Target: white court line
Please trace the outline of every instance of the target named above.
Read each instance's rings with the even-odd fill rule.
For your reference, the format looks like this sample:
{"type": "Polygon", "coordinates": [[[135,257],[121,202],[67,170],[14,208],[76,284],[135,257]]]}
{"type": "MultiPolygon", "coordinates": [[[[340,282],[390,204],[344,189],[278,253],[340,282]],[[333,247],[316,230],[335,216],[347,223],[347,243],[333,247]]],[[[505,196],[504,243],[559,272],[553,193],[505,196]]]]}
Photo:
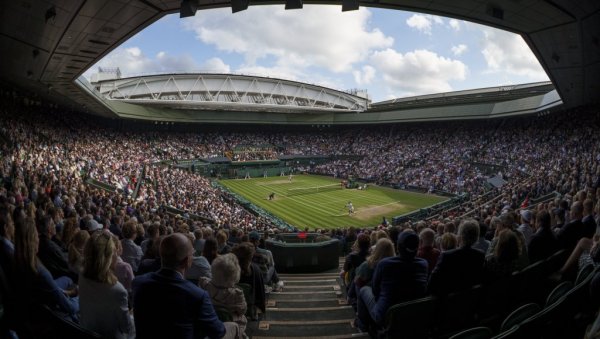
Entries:
{"type": "MultiPolygon", "coordinates": [[[[402,202],[400,201],[396,201],[377,206],[375,206],[367,208],[362,208],[355,209],[354,215],[355,214],[358,212],[368,210],[373,208],[377,208],[393,204],[402,202]]],[[[334,215],[335,217],[348,215],[348,213],[343,214],[339,215],[334,215]]]]}

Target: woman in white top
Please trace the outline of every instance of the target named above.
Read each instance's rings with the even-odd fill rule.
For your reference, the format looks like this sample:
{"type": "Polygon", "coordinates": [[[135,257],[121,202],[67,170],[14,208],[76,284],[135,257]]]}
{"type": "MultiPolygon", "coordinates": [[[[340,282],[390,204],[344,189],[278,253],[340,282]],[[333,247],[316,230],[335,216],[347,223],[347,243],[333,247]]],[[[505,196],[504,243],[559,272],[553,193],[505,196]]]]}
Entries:
{"type": "Polygon", "coordinates": [[[127,338],[133,329],[128,306],[128,292],[118,280],[114,273],[114,268],[117,262],[117,251],[116,242],[109,232],[102,231],[94,233],[87,243],[84,249],[84,259],[83,266],[79,280],[80,312],[80,322],[83,327],[101,334],[103,338],[127,338]]]}

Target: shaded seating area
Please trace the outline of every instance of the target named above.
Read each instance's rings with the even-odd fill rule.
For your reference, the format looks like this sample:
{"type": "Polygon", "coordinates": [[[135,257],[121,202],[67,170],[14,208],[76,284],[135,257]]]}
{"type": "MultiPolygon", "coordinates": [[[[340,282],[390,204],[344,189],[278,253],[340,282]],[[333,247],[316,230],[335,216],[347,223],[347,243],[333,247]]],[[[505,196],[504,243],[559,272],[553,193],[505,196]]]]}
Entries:
{"type": "Polygon", "coordinates": [[[595,311],[594,306],[589,303],[589,287],[594,275],[599,270],[590,265],[580,269],[576,281],[555,282],[549,279],[550,274],[559,269],[566,256],[562,250],[545,260],[533,264],[505,279],[482,285],[478,285],[466,290],[454,293],[442,298],[431,296],[395,305],[388,309],[385,328],[379,331],[378,338],[483,338],[503,338],[561,338],[582,337],[585,329],[595,311]]]}

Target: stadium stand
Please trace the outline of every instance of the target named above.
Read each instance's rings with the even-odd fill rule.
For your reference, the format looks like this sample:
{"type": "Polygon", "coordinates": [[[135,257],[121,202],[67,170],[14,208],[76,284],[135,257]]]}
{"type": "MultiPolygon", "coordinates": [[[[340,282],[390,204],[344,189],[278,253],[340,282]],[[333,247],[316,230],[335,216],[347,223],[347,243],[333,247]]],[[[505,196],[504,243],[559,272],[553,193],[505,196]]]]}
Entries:
{"type": "MultiPolygon", "coordinates": [[[[223,156],[238,145],[276,145],[280,154],[356,155],[358,160],[336,160],[312,166],[313,171],[339,177],[362,177],[378,184],[469,194],[456,204],[435,209],[432,213],[395,225],[382,224],[376,227],[321,229],[316,224],[311,238],[331,262],[322,263],[307,255],[303,264],[319,266],[326,273],[282,274],[283,291],[244,276],[253,293],[246,293],[246,305],[257,305],[258,313],[250,313],[245,334],[255,337],[329,336],[334,337],[448,337],[482,325],[488,329],[486,336],[544,338],[581,337],[599,307],[589,296],[599,287],[593,284],[598,260],[597,241],[581,229],[570,230],[581,220],[598,225],[600,202],[600,158],[599,109],[590,106],[544,116],[517,117],[497,122],[473,123],[435,123],[394,126],[394,139],[376,129],[363,129],[359,137],[344,128],[321,133],[319,141],[311,129],[292,132],[237,132],[209,131],[198,133],[171,131],[134,132],[88,121],[77,114],[13,91],[0,91],[0,237],[0,263],[9,286],[15,287],[12,259],[27,260],[39,272],[45,272],[36,256],[27,255],[25,248],[34,248],[37,240],[16,232],[32,222],[51,238],[53,252],[39,252],[43,263],[51,254],[66,261],[74,232],[113,232],[118,238],[125,224],[133,226],[132,240],[138,247],[145,241],[142,262],[148,260],[152,271],[161,267],[159,249],[161,240],[168,234],[181,233],[194,242],[194,253],[208,253],[211,245],[217,253],[246,243],[251,230],[261,233],[261,246],[272,249],[274,264],[284,270],[289,259],[282,239],[297,237],[300,233],[276,237],[282,231],[267,217],[255,215],[207,178],[160,161],[223,156]],[[459,224],[469,216],[488,226],[484,238],[491,241],[484,266],[483,284],[447,295],[392,302],[383,327],[371,326],[361,333],[350,325],[355,316],[339,271],[340,255],[355,251],[356,233],[369,235],[373,247],[381,236],[396,242],[398,234],[433,229],[437,248],[444,233],[456,233],[459,224]],[[575,274],[556,275],[571,254],[570,248],[530,264],[519,218],[529,218],[536,232],[536,216],[546,211],[551,217],[552,236],[578,240],[586,237],[591,245],[576,255],[575,274]],[[500,164],[506,186],[488,187],[483,169],[474,163],[500,164]],[[218,233],[225,234],[230,243],[215,243],[213,237],[218,233]],[[582,215],[576,211],[590,199],[592,208],[582,215]],[[405,322],[406,313],[419,320],[405,322]],[[527,217],[518,212],[528,209],[532,215],[527,217]],[[150,228],[159,230],[151,237],[150,228]]],[[[64,286],[65,277],[45,275],[46,280],[28,287],[37,292],[49,283],[55,290],[64,289],[67,295],[24,298],[39,310],[39,319],[14,318],[15,302],[3,289],[1,326],[4,334],[11,330],[26,338],[51,333],[79,333],[90,338],[96,335],[76,323],[77,317],[64,318],[62,302],[77,303],[77,273],[69,272],[74,279],[64,286]],[[48,322],[54,330],[48,333],[48,322]]],[[[209,258],[189,254],[190,265],[199,272],[208,272],[209,258]]],[[[131,336],[135,328],[114,328],[115,336],[131,336]]],[[[373,284],[385,274],[374,267],[373,284]]],[[[117,283],[126,286],[126,280],[115,272],[117,283]]],[[[252,263],[247,272],[259,269],[252,263]]],[[[305,244],[286,244],[291,248],[305,244]]],[[[219,309],[222,319],[229,318],[219,309]]]]}

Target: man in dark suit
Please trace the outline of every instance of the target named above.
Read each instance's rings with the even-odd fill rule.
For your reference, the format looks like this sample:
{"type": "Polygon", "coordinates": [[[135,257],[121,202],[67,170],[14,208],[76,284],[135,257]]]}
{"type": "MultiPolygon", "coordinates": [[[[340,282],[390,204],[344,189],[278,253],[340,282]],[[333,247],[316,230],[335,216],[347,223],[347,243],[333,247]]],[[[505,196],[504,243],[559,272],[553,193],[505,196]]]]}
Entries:
{"type": "Polygon", "coordinates": [[[570,222],[562,227],[558,232],[557,237],[562,248],[566,249],[569,253],[573,251],[577,244],[580,239],[585,236],[585,230],[584,225],[582,221],[583,213],[583,206],[581,202],[577,201],[571,206],[570,213],[570,222]]]}
{"type": "Polygon", "coordinates": [[[559,250],[560,248],[558,241],[551,228],[551,217],[548,211],[540,211],[536,217],[536,224],[537,230],[532,236],[528,248],[529,261],[533,263],[537,261],[546,259],[559,250]]]}
{"type": "Polygon", "coordinates": [[[368,286],[362,287],[359,293],[358,304],[358,325],[362,331],[367,331],[371,319],[379,326],[383,326],[387,309],[395,304],[425,296],[427,283],[428,267],[427,261],[416,257],[419,244],[419,237],[411,231],[404,231],[398,238],[397,244],[399,255],[383,259],[376,266],[372,280],[372,288],[368,286]]]}
{"type": "Polygon", "coordinates": [[[477,242],[479,235],[479,226],[477,221],[473,219],[467,219],[462,221],[459,227],[459,248],[443,252],[438,260],[437,264],[432,273],[429,282],[429,291],[435,295],[446,295],[453,292],[467,289],[474,285],[481,283],[483,276],[483,270],[485,259],[485,254],[481,251],[471,247],[477,242]]]}
{"type": "Polygon", "coordinates": [[[596,229],[597,225],[593,213],[593,209],[594,207],[592,199],[586,199],[583,203],[583,213],[582,222],[584,227],[583,236],[587,238],[593,238],[594,234],[596,233],[596,229]]]}
{"type": "Polygon", "coordinates": [[[132,286],[133,294],[134,314],[137,338],[176,338],[187,339],[208,337],[212,339],[237,336],[237,323],[222,323],[217,316],[207,292],[190,282],[184,279],[185,273],[192,263],[194,250],[190,240],[182,234],[177,233],[168,236],[163,239],[160,246],[160,252],[162,268],[158,271],[136,277],[132,286]]]}

